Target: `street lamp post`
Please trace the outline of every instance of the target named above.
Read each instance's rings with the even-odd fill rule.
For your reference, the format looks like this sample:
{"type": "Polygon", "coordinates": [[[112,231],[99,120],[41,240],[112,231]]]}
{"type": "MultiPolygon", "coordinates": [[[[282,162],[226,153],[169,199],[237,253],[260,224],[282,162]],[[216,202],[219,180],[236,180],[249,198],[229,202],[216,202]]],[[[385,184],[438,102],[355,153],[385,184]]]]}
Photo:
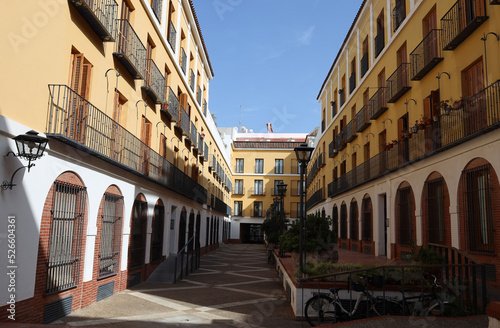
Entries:
{"type": "Polygon", "coordinates": [[[300,184],[299,188],[300,198],[299,225],[299,263],[300,277],[302,278],[304,270],[303,269],[304,247],[303,243],[304,243],[305,216],[304,201],[305,188],[304,187],[304,176],[305,170],[313,152],[314,148],[308,147],[306,143],[304,143],[294,149],[296,155],[300,170],[300,184]]]}
{"type": "MultiPolygon", "coordinates": [[[[278,194],[280,199],[280,235],[284,234],[285,228],[285,219],[284,202],[284,198],[286,194],[287,188],[287,184],[281,183],[280,183],[276,185],[278,194]]],[[[282,246],[281,242],[279,252],[280,257],[284,257],[285,255],[282,246]]]]}

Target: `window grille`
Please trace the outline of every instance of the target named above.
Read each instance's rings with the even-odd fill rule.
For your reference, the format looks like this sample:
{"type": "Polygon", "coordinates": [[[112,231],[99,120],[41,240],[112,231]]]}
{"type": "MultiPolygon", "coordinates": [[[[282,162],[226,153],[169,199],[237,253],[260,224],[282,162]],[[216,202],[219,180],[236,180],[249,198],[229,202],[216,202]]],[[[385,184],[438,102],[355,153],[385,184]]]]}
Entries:
{"type": "Polygon", "coordinates": [[[49,255],[47,266],[46,294],[58,292],[77,286],[79,282],[80,274],[80,265],[82,258],[82,244],[84,236],[84,225],[86,205],[86,188],[84,187],[60,181],[54,181],[54,200],[51,212],[52,217],[50,230],[49,255]]]}
{"type": "Polygon", "coordinates": [[[399,243],[403,245],[411,245],[412,239],[412,208],[411,187],[406,187],[399,190],[399,203],[397,204],[398,208],[399,220],[399,243]]]}
{"type": "Polygon", "coordinates": [[[115,195],[109,193],[105,193],[104,198],[104,202],[102,218],[101,239],[101,244],[99,256],[99,279],[110,275],[118,274],[119,269],[120,246],[121,242],[121,231],[123,212],[123,196],[115,195]]]}
{"type": "Polygon", "coordinates": [[[151,262],[156,262],[162,259],[163,242],[164,226],[164,212],[165,214],[164,206],[156,205],[154,208],[154,215],[152,236],[151,251],[151,262]]]}
{"type": "Polygon", "coordinates": [[[438,179],[426,182],[427,188],[427,234],[429,238],[429,242],[434,243],[440,244],[444,243],[444,207],[443,178],[438,179]]]}
{"type": "Polygon", "coordinates": [[[464,201],[463,202],[463,211],[466,234],[467,249],[471,251],[485,253],[494,253],[494,246],[492,206],[490,171],[490,165],[485,165],[463,171],[461,185],[462,183],[464,201]]]}

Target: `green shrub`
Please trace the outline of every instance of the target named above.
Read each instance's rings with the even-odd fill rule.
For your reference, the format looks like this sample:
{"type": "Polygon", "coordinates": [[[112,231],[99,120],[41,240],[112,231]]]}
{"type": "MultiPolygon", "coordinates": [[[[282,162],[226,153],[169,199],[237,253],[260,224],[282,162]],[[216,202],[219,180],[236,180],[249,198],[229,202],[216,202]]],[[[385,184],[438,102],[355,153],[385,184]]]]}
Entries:
{"type": "MultiPolygon", "coordinates": [[[[325,217],[320,215],[308,215],[306,219],[305,240],[304,250],[307,252],[313,252],[333,249],[334,245],[337,240],[337,235],[336,230],[332,231],[330,228],[332,222],[329,216],[325,217]]],[[[286,251],[299,252],[299,239],[300,221],[297,220],[292,223],[290,228],[280,237],[279,242],[280,244],[286,251]]]]}

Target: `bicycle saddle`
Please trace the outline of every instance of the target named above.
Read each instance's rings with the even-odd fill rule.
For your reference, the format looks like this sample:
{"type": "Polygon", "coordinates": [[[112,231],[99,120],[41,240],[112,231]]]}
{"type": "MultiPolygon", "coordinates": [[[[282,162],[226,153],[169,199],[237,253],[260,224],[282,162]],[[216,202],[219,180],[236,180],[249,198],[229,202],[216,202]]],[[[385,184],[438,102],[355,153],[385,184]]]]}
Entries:
{"type": "Polygon", "coordinates": [[[343,288],[339,287],[337,288],[330,288],[330,291],[335,294],[340,290],[343,288]]]}

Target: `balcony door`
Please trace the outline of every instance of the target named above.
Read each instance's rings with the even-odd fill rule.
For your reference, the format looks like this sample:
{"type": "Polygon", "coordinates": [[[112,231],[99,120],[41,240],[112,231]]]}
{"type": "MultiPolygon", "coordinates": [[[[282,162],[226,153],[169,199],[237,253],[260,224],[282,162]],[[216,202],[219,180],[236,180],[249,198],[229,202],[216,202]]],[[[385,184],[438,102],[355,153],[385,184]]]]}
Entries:
{"type": "Polygon", "coordinates": [[[118,29],[119,33],[118,44],[118,52],[121,53],[125,53],[127,52],[128,44],[128,35],[129,33],[128,24],[130,20],[131,9],[127,1],[124,0],[122,3],[121,17],[120,25],[118,29]]]}
{"type": "Polygon", "coordinates": [[[465,106],[467,119],[465,121],[465,135],[469,135],[478,131],[486,127],[487,126],[486,105],[485,101],[484,82],[483,64],[482,60],[469,67],[463,74],[464,80],[463,96],[467,99],[465,106]]]}
{"type": "Polygon", "coordinates": [[[424,63],[428,63],[431,59],[439,57],[438,46],[438,38],[436,9],[434,8],[423,20],[423,35],[426,41],[425,40],[423,55],[424,53],[424,63]]]}
{"type": "Polygon", "coordinates": [[[141,154],[140,152],[141,160],[141,171],[146,175],[148,175],[149,171],[150,148],[151,144],[151,122],[142,115],[141,142],[142,140],[141,147],[141,154]]]}

